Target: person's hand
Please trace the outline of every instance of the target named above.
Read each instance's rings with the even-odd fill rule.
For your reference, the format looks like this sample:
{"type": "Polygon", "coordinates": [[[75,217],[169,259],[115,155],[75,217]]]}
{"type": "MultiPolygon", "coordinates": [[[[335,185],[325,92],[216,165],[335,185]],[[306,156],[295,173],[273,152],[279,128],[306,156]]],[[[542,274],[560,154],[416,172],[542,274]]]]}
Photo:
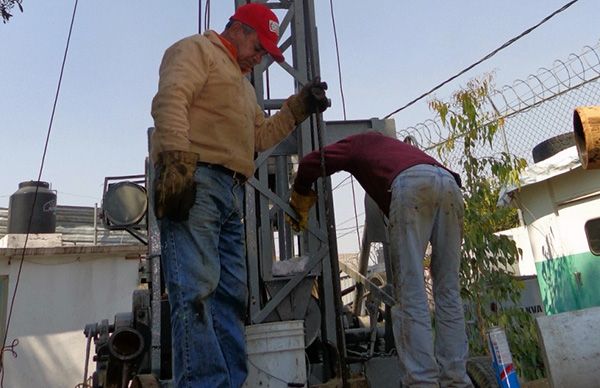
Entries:
{"type": "Polygon", "coordinates": [[[287,101],[294,118],[297,125],[306,119],[311,113],[321,113],[329,107],[329,102],[326,95],[327,85],[325,82],[321,82],[320,77],[316,76],[313,80],[309,82],[295,95],[289,97],[287,101]]]}
{"type": "Polygon", "coordinates": [[[178,222],[187,220],[189,216],[189,211],[195,202],[196,185],[194,181],[194,174],[198,158],[197,154],[191,152],[181,151],[165,151],[158,154],[157,169],[157,175],[154,186],[154,204],[155,214],[158,219],[167,218],[170,220],[178,222]]]}
{"type": "Polygon", "coordinates": [[[304,195],[300,194],[294,190],[293,190],[291,194],[289,203],[291,207],[295,210],[298,215],[298,220],[293,220],[290,216],[286,214],[286,218],[288,222],[297,233],[306,229],[308,224],[308,213],[311,207],[315,204],[317,197],[316,193],[311,189],[308,194],[304,195]]]}

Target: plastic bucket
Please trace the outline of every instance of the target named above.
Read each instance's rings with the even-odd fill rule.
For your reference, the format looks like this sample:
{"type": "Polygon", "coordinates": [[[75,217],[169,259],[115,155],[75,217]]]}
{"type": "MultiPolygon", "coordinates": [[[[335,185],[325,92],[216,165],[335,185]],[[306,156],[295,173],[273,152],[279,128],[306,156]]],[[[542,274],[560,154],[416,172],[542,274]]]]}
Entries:
{"type": "Polygon", "coordinates": [[[306,373],[305,347],[304,338],[304,322],[300,320],[251,325],[246,327],[246,333],[248,376],[243,386],[249,388],[271,388],[306,387],[307,378],[306,373]]]}
{"type": "Polygon", "coordinates": [[[583,169],[600,169],[600,106],[585,106],[583,107],[577,107],[574,112],[573,120],[575,141],[583,169]]]}

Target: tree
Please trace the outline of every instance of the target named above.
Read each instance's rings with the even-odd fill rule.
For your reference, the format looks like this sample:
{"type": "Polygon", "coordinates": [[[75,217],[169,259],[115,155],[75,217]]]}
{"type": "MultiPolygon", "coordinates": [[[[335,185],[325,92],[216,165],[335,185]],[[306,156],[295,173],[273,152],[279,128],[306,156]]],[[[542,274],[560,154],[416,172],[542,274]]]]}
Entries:
{"type": "Polygon", "coordinates": [[[461,269],[461,294],[467,304],[466,321],[474,323],[469,325],[469,347],[472,355],[488,354],[487,331],[491,326],[500,326],[505,329],[518,373],[526,379],[536,379],[544,376],[543,365],[533,320],[528,313],[517,307],[522,286],[512,274],[511,269],[521,255],[513,240],[497,232],[518,226],[516,209],[496,206],[501,188],[511,184],[518,184],[519,173],[526,165],[526,161],[507,152],[493,149],[498,144],[494,140],[504,123],[503,119],[492,115],[483,109],[491,87],[492,77],[488,76],[470,81],[466,88],[455,93],[450,104],[436,100],[430,101],[430,108],[437,112],[444,127],[449,131],[447,139],[438,146],[438,153],[442,159],[448,159],[451,153],[462,169],[464,199],[465,203],[464,236],[461,269]]]}
{"type": "Polygon", "coordinates": [[[17,6],[21,12],[23,12],[22,1],[23,0],[0,0],[0,13],[2,17],[3,23],[7,23],[12,16],[14,16],[10,12],[14,5],[18,5],[17,6]]]}

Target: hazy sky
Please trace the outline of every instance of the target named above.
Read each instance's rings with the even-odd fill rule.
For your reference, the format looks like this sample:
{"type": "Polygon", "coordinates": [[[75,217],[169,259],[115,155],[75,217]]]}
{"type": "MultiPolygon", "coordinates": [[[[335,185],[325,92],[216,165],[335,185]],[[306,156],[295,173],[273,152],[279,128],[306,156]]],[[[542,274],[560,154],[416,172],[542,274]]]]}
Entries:
{"type": "MultiPolygon", "coordinates": [[[[42,178],[58,191],[58,204],[90,206],[101,202],[104,176],[142,174],[147,151],[146,130],[151,126],[150,103],[156,90],[158,67],[165,48],[178,39],[198,32],[198,1],[180,0],[171,2],[152,0],[82,1],[78,5],[71,42],[42,178]]],[[[348,120],[382,117],[474,62],[565,4],[567,0],[456,0],[384,1],[334,0],[333,4],[336,18],[348,120]]],[[[0,207],[6,207],[19,182],[37,178],[72,13],[75,1],[23,0],[24,14],[15,10],[13,20],[0,26],[0,163],[0,207]]],[[[580,0],[570,8],[497,55],[436,93],[438,98],[445,98],[471,78],[495,70],[496,85],[509,84],[574,53],[579,53],[585,45],[596,45],[600,37],[598,25],[600,0],[580,0]]],[[[328,82],[333,106],[325,114],[325,120],[343,120],[329,1],[316,0],[316,8],[322,78],[328,82]]],[[[432,118],[425,101],[394,116],[397,128],[401,129],[432,118]]],[[[220,32],[234,9],[234,0],[212,0],[210,27],[220,32]]],[[[353,216],[347,187],[342,195],[336,194],[336,211],[339,223],[353,216]]],[[[291,92],[292,82],[274,69],[273,97],[285,97],[291,92]]],[[[350,234],[341,245],[340,252],[352,251],[357,238],[350,234]]],[[[346,223],[339,228],[350,227],[353,223],[346,223]]]]}

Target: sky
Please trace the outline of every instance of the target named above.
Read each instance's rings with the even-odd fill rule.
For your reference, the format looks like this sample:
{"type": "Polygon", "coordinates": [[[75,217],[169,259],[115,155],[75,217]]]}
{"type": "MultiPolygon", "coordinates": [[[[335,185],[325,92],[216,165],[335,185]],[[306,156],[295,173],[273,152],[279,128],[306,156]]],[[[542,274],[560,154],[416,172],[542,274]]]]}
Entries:
{"type": "MultiPolygon", "coordinates": [[[[157,89],[159,63],[165,49],[178,39],[198,32],[198,1],[184,0],[170,2],[153,0],[99,1],[78,1],[70,45],[41,180],[50,182],[57,192],[59,205],[90,206],[101,204],[104,177],[143,174],[147,147],[146,130],[153,126],[149,105],[157,89]]],[[[398,0],[316,0],[315,5],[318,33],[321,76],[328,84],[332,107],[324,113],[324,120],[344,120],[331,15],[331,2],[335,15],[347,119],[381,118],[484,56],[568,2],[564,0],[445,1],[439,0],[402,1],[398,0]]],[[[37,179],[75,1],[23,0],[24,13],[14,9],[14,18],[0,27],[0,207],[7,207],[10,195],[17,190],[19,182],[37,179]]],[[[494,71],[496,86],[511,84],[517,79],[524,79],[541,67],[550,67],[556,59],[566,59],[570,53],[580,53],[584,46],[597,44],[600,37],[598,26],[600,0],[580,0],[572,6],[495,56],[436,92],[435,97],[445,99],[472,78],[494,71]]],[[[346,186],[334,194],[339,235],[355,224],[350,186],[346,186]]],[[[433,117],[425,100],[393,116],[397,130],[409,127],[433,117]]],[[[234,0],[212,0],[210,10],[210,28],[220,32],[234,9],[234,0]]],[[[294,90],[290,80],[273,68],[273,98],[284,98],[294,90]]],[[[351,232],[339,241],[339,252],[356,252],[358,237],[351,232]]],[[[362,213],[362,191],[356,186],[358,214],[362,213]]],[[[334,178],[333,186],[346,176],[340,174],[334,178]]]]}

